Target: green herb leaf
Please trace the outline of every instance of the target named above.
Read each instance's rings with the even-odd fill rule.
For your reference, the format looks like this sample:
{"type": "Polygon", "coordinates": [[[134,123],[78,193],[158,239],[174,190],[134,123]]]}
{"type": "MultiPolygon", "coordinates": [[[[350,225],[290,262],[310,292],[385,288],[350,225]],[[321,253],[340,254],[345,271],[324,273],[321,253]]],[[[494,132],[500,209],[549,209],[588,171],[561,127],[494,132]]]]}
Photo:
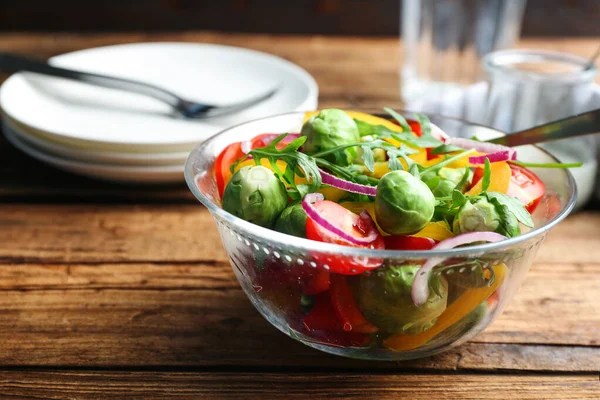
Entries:
{"type": "Polygon", "coordinates": [[[510,211],[506,205],[500,203],[497,198],[493,198],[488,201],[495,206],[494,207],[499,216],[499,225],[496,229],[496,232],[506,236],[506,237],[512,237],[520,235],[520,229],[517,218],[514,213],[510,211]]]}
{"type": "Polygon", "coordinates": [[[420,178],[420,172],[417,164],[413,162],[414,163],[410,164],[408,171],[410,173],[417,178],[421,179],[420,178]]]}
{"type": "Polygon", "coordinates": [[[428,187],[433,191],[439,184],[441,181],[441,177],[437,176],[434,176],[434,177],[430,179],[425,182],[428,187]]]}
{"type": "Polygon", "coordinates": [[[421,143],[421,147],[438,147],[444,143],[434,137],[431,132],[431,124],[429,118],[422,114],[416,113],[415,116],[421,127],[422,134],[419,138],[419,142],[421,143]]]}
{"type": "Polygon", "coordinates": [[[366,168],[371,172],[374,172],[374,155],[372,150],[369,146],[365,145],[361,145],[362,153],[362,159],[366,168]]]}
{"type": "Polygon", "coordinates": [[[508,161],[510,163],[525,167],[540,168],[564,168],[562,169],[571,168],[576,168],[580,167],[584,164],[580,162],[576,163],[532,163],[517,161],[508,161]]]}
{"type": "Polygon", "coordinates": [[[534,223],[531,217],[531,214],[527,211],[525,207],[517,198],[513,197],[497,192],[487,192],[486,195],[488,201],[492,202],[492,199],[496,201],[500,204],[506,206],[511,213],[516,217],[518,221],[531,228],[534,228],[534,223]]]}
{"type": "Polygon", "coordinates": [[[471,171],[469,167],[467,166],[465,166],[465,171],[461,179],[457,185],[456,184],[455,189],[463,191],[462,190],[462,189],[466,184],[468,182],[471,175],[471,171]]]}
{"type": "Polygon", "coordinates": [[[465,150],[462,148],[454,145],[448,144],[443,144],[441,145],[436,147],[431,150],[430,153],[435,155],[448,153],[465,150]]]}
{"type": "Polygon", "coordinates": [[[452,208],[456,208],[455,207],[459,208],[461,207],[468,202],[468,198],[460,191],[458,190],[454,190],[452,194],[452,208]]]}
{"type": "Polygon", "coordinates": [[[485,159],[483,178],[482,176],[482,192],[486,192],[489,187],[491,182],[491,165],[488,158],[485,159]]]}
{"type": "Polygon", "coordinates": [[[281,150],[275,147],[288,133],[279,136],[267,146],[251,150],[246,156],[236,162],[234,165],[244,161],[250,154],[258,165],[262,159],[268,160],[276,175],[289,186],[288,192],[292,199],[302,198],[306,194],[315,191],[320,188],[322,182],[320,173],[315,159],[297,150],[304,144],[306,137],[302,136],[294,140],[281,150]],[[309,183],[302,185],[295,185],[295,176],[305,177],[309,183]],[[286,164],[286,171],[281,171],[277,164],[277,160],[283,160],[286,164]]]}
{"type": "Polygon", "coordinates": [[[412,132],[412,129],[404,117],[393,110],[389,108],[385,107],[384,110],[398,122],[402,128],[403,132],[412,132]]]}
{"type": "Polygon", "coordinates": [[[392,151],[388,151],[387,154],[389,159],[388,164],[388,168],[393,171],[398,170],[403,170],[403,167],[401,163],[397,157],[392,151]]]}

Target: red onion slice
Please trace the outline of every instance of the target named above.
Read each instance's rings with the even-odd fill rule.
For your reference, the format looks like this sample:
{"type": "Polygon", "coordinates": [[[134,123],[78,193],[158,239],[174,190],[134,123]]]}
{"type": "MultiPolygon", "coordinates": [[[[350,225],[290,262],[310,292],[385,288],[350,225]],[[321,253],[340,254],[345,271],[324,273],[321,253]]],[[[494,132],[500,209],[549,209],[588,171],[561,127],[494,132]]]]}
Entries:
{"type": "MultiPolygon", "coordinates": [[[[441,257],[432,257],[425,262],[418,271],[412,285],[411,292],[411,296],[414,303],[417,307],[423,305],[427,300],[429,296],[429,278],[434,267],[445,260],[447,258],[441,257]]],[[[496,242],[508,239],[504,236],[494,232],[472,232],[458,235],[452,238],[447,239],[434,246],[431,250],[443,250],[452,249],[461,245],[482,241],[489,242],[496,242]]]]}
{"type": "Polygon", "coordinates": [[[244,154],[248,154],[252,149],[252,145],[251,141],[245,141],[241,143],[241,150],[244,154]]]}
{"type": "MultiPolygon", "coordinates": [[[[320,215],[318,211],[311,203],[324,200],[324,196],[320,193],[310,193],[305,196],[302,202],[302,207],[309,217],[320,226],[343,239],[351,243],[362,246],[372,243],[377,237],[379,232],[376,228],[372,229],[364,229],[369,235],[362,237],[356,237],[348,233],[332,224],[320,215]]],[[[366,228],[371,228],[376,227],[369,214],[368,217],[361,215],[361,223],[368,224],[372,224],[372,226],[362,225],[366,228]]]]}
{"type": "Polygon", "coordinates": [[[322,183],[350,192],[360,194],[371,196],[376,196],[377,192],[377,188],[373,186],[369,186],[347,181],[343,179],[337,177],[322,170],[319,170],[322,178],[322,183]]]}
{"type": "Polygon", "coordinates": [[[436,125],[432,123],[430,123],[431,133],[432,136],[437,139],[444,143],[446,142],[446,141],[449,137],[441,128],[436,125]]]}
{"type": "Polygon", "coordinates": [[[486,153],[495,153],[499,152],[504,151],[508,152],[510,160],[516,160],[516,151],[510,147],[505,146],[486,142],[481,142],[469,139],[463,138],[455,138],[451,137],[451,138],[446,139],[445,144],[450,144],[466,149],[473,149],[479,152],[486,153]]]}
{"type": "Polygon", "coordinates": [[[469,157],[469,162],[472,164],[485,164],[485,160],[488,159],[490,163],[500,162],[504,161],[508,161],[511,159],[511,155],[509,151],[500,151],[492,153],[485,155],[479,156],[469,157]]]}

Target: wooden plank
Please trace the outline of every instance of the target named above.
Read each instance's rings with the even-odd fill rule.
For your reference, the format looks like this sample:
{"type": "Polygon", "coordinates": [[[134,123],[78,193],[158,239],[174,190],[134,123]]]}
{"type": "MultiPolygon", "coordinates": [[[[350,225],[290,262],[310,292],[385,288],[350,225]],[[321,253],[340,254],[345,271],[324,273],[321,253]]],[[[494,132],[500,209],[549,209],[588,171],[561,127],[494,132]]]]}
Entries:
{"type": "Polygon", "coordinates": [[[291,374],[271,373],[155,372],[59,371],[25,371],[0,371],[0,395],[16,398],[34,398],[57,399],[69,398],[88,399],[137,398],[151,399],[156,398],[240,398],[281,399],[326,398],[391,399],[408,398],[416,400],[447,399],[528,399],[545,400],[597,399],[600,394],[600,386],[597,375],[461,375],[338,373],[330,374],[299,372],[291,374]]]}
{"type": "Polygon", "coordinates": [[[55,365],[88,366],[228,366],[277,365],[298,367],[427,369],[447,371],[464,370],[597,371],[600,364],[600,346],[596,348],[600,325],[594,280],[600,265],[538,265],[505,313],[482,334],[467,345],[430,359],[400,363],[373,363],[343,359],[318,352],[291,340],[271,326],[257,313],[241,290],[228,264],[211,264],[162,265],[152,264],[120,264],[0,265],[0,365],[50,366],[55,365]],[[548,315],[562,316],[560,325],[548,315]],[[556,281],[567,276],[562,286],[556,281]]]}
{"type": "MultiPolygon", "coordinates": [[[[205,208],[199,204],[187,205],[52,205],[16,205],[0,204],[0,261],[49,263],[54,262],[175,262],[228,261],[220,245],[220,240],[214,222],[205,208]]],[[[576,214],[566,219],[551,232],[547,241],[540,249],[536,263],[595,263],[600,259],[596,245],[600,236],[600,213],[590,211],[576,214]]]]}

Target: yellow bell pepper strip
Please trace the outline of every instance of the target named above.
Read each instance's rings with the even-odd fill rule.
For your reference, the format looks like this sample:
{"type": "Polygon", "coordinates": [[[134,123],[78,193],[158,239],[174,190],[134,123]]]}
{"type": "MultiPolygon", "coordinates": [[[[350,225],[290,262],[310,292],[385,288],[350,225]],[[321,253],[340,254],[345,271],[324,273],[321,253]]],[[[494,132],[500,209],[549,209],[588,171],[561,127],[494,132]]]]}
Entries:
{"type": "Polygon", "coordinates": [[[390,337],[384,341],[384,346],[395,351],[405,351],[417,348],[425,344],[442,332],[459,321],[470,313],[478,306],[489,298],[503,282],[506,276],[507,269],[504,263],[493,266],[495,277],[494,282],[488,287],[470,289],[465,292],[447,308],[438,318],[435,324],[428,330],[417,334],[409,335],[397,334],[390,337]]]}
{"type": "Polygon", "coordinates": [[[349,193],[339,188],[328,186],[322,186],[321,188],[317,190],[317,192],[322,193],[327,201],[328,200],[335,202],[340,202],[338,201],[349,193]]]}
{"type": "Polygon", "coordinates": [[[455,236],[453,232],[448,229],[446,222],[442,221],[436,222],[430,222],[420,231],[410,236],[429,238],[440,242],[455,236]]]}
{"type": "MultiPolygon", "coordinates": [[[[511,168],[507,162],[490,163],[491,174],[490,179],[490,185],[487,191],[492,192],[497,192],[506,194],[511,180],[511,168]]],[[[465,194],[472,196],[480,194],[482,191],[483,179],[481,179],[465,194]]]]}

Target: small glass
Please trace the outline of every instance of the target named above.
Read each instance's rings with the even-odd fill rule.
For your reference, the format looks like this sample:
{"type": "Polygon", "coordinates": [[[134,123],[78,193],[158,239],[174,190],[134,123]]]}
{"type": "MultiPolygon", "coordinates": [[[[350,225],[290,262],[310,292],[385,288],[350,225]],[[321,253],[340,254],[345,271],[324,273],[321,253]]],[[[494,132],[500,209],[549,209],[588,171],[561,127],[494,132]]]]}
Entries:
{"type": "Polygon", "coordinates": [[[401,11],[401,30],[403,49],[403,64],[401,70],[401,92],[403,100],[409,109],[415,104],[426,99],[439,98],[458,88],[466,86],[482,79],[481,58],[492,51],[511,47],[520,36],[521,21],[527,0],[403,0],[401,11]]]}
{"type": "MultiPolygon", "coordinates": [[[[518,131],[594,109],[600,107],[600,93],[594,83],[598,71],[595,66],[588,67],[588,60],[582,57],[560,52],[536,50],[506,50],[492,53],[485,57],[483,62],[488,78],[488,88],[483,119],[485,124],[509,133],[518,131]]],[[[584,162],[583,167],[571,169],[578,186],[579,196],[577,207],[583,206],[589,199],[593,191],[597,167],[596,150],[596,135],[572,139],[567,139],[541,145],[563,162],[584,162]]]]}

